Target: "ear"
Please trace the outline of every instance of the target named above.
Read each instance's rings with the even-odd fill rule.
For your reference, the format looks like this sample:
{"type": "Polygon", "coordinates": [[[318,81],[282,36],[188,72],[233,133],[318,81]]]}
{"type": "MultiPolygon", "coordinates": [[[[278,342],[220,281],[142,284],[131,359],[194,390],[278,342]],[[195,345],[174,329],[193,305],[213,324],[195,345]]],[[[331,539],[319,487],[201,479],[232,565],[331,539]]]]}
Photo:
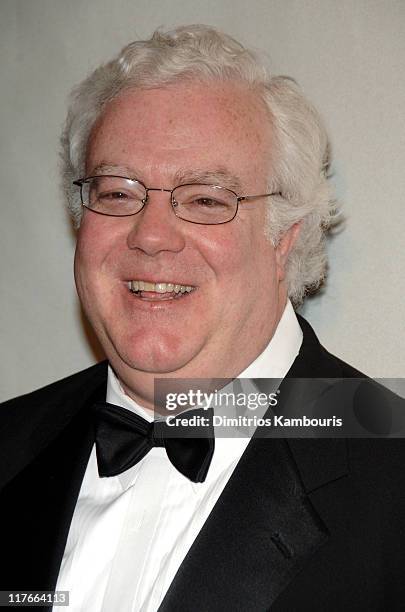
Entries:
{"type": "Polygon", "coordinates": [[[283,235],[278,244],[276,248],[276,255],[278,275],[278,280],[280,281],[284,280],[285,276],[285,270],[289,255],[299,235],[301,227],[301,223],[299,222],[292,225],[283,235]]]}

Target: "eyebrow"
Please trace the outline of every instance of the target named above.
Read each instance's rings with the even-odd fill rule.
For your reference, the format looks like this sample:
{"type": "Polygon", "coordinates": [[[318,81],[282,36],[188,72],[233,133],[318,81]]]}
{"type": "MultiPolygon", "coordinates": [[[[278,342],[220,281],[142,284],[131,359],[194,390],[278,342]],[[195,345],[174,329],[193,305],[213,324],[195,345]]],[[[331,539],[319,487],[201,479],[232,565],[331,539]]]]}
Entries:
{"type": "MultiPolygon", "coordinates": [[[[237,176],[233,174],[224,167],[219,167],[211,170],[201,169],[181,169],[177,170],[174,176],[174,187],[183,184],[192,184],[196,183],[217,185],[228,188],[237,193],[241,191],[241,183],[237,176]]],[[[115,174],[143,182],[142,176],[142,172],[136,170],[135,168],[124,165],[113,165],[103,162],[92,169],[92,174],[95,175],[106,173],[111,174],[115,174]]]]}
{"type": "Polygon", "coordinates": [[[204,184],[204,183],[217,185],[226,187],[236,192],[241,191],[241,185],[239,179],[225,168],[224,167],[211,170],[196,169],[190,170],[180,170],[176,172],[175,177],[177,184],[198,183],[204,184]]]}
{"type": "Polygon", "coordinates": [[[123,176],[129,178],[134,178],[139,175],[135,172],[134,174],[134,169],[124,165],[113,165],[103,162],[95,167],[92,171],[92,174],[95,175],[106,173],[111,174],[116,174],[119,176],[123,176]]]}

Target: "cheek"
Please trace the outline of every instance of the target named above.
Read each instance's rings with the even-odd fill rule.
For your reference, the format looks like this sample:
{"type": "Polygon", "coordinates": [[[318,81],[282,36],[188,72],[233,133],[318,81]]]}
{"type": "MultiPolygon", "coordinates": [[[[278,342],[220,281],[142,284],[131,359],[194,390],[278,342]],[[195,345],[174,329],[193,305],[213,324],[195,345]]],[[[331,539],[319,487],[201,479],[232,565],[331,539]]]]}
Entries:
{"type": "Polygon", "coordinates": [[[263,225],[257,223],[248,225],[242,221],[232,227],[228,226],[227,230],[214,242],[210,246],[209,254],[222,296],[221,301],[223,309],[227,311],[235,307],[235,303],[249,305],[251,301],[268,300],[269,295],[277,284],[277,274],[275,252],[271,242],[267,240],[262,229],[263,225]]]}
{"type": "Polygon", "coordinates": [[[94,247],[94,237],[92,232],[88,231],[86,224],[84,222],[79,230],[77,239],[74,263],[74,269],[77,288],[79,292],[79,295],[82,299],[82,293],[84,289],[88,284],[88,271],[92,269],[96,269],[98,252],[94,247]]]}
{"type": "Polygon", "coordinates": [[[86,252],[86,248],[84,248],[83,243],[77,242],[74,261],[74,275],[77,292],[81,303],[88,315],[89,311],[88,305],[95,301],[92,296],[93,292],[92,288],[93,280],[91,273],[91,266],[89,266],[89,261],[86,252]]]}
{"type": "Polygon", "coordinates": [[[78,293],[81,300],[84,305],[94,298],[91,294],[96,290],[102,272],[103,262],[109,250],[107,239],[108,234],[98,225],[96,218],[94,223],[90,223],[84,218],[81,226],[78,232],[74,263],[74,267],[75,279],[78,293]]]}
{"type": "Polygon", "coordinates": [[[274,275],[276,262],[275,251],[270,241],[265,237],[264,230],[264,220],[260,218],[256,218],[255,211],[249,211],[251,216],[247,219],[240,220],[231,233],[229,233],[222,244],[222,256],[220,253],[219,260],[236,277],[241,276],[249,279],[249,286],[256,281],[263,283],[267,281],[274,275]]]}
{"type": "Polygon", "coordinates": [[[85,212],[82,223],[78,231],[75,258],[75,270],[79,268],[85,272],[91,271],[95,274],[101,272],[105,261],[114,250],[117,240],[117,228],[114,228],[114,223],[108,218],[93,213],[85,212]]]}
{"type": "Polygon", "coordinates": [[[215,228],[215,232],[211,230],[203,244],[200,240],[200,251],[207,266],[212,270],[217,289],[220,295],[216,297],[217,302],[216,306],[226,310],[229,300],[233,300],[232,295],[235,296],[235,291],[239,294],[242,284],[248,279],[249,261],[247,258],[247,246],[248,242],[247,237],[243,232],[236,231],[235,227],[230,224],[215,228]]]}

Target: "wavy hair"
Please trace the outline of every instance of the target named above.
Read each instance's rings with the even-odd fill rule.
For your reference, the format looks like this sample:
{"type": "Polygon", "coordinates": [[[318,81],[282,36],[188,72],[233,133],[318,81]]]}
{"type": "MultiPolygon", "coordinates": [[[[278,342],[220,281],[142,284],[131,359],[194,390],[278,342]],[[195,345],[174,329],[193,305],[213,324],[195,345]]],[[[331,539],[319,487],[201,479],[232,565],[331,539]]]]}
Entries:
{"type": "Polygon", "coordinates": [[[295,223],[301,223],[300,234],[289,256],[286,272],[289,295],[295,306],[299,305],[307,294],[315,291],[325,279],[327,265],[325,235],[336,219],[336,206],[328,182],[329,148],[327,135],[319,114],[306,99],[293,79],[281,76],[272,76],[257,54],[243,46],[231,37],[211,27],[200,25],[181,26],[170,32],[156,31],[149,40],[133,42],[125,47],[116,58],[98,68],[73,90],[62,138],[62,162],[63,186],[69,209],[76,227],[80,225],[82,210],[78,190],[72,186],[72,181],[84,173],[87,142],[93,125],[108,103],[126,89],[163,87],[181,80],[235,81],[243,83],[253,90],[265,103],[274,135],[272,167],[269,171],[269,190],[280,192],[280,197],[272,198],[272,205],[268,205],[266,234],[275,246],[285,231],[295,223]]]}

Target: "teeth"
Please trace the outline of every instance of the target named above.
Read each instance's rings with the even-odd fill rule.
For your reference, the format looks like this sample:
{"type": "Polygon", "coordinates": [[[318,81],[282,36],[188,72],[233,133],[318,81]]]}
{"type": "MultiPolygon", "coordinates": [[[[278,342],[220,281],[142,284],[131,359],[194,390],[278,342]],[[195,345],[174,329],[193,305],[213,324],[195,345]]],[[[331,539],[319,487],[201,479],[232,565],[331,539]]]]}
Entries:
{"type": "Polygon", "coordinates": [[[154,292],[158,293],[175,292],[176,294],[181,293],[191,292],[194,288],[193,286],[189,286],[177,284],[161,282],[157,283],[151,283],[146,281],[138,280],[133,280],[129,282],[129,287],[132,292],[145,291],[154,292]]]}
{"type": "MultiPolygon", "coordinates": [[[[160,291],[156,288],[155,290],[155,284],[147,282],[143,282],[143,287],[141,288],[145,291],[160,291]]],[[[157,288],[157,285],[156,286],[157,288]]]]}

